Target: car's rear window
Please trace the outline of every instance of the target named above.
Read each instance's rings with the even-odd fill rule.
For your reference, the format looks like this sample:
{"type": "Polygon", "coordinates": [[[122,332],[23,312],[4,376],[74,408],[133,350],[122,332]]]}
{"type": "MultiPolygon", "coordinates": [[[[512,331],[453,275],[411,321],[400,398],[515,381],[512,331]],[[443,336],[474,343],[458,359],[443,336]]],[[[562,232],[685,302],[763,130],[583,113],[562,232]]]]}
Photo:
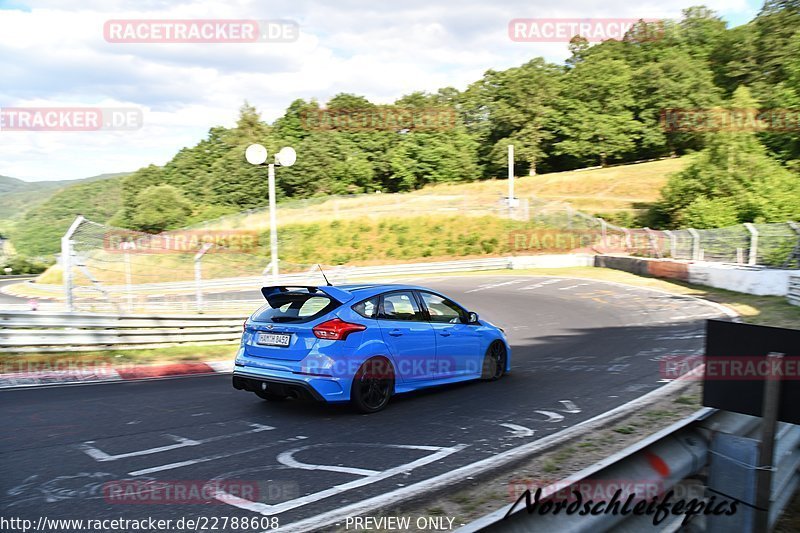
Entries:
{"type": "Polygon", "coordinates": [[[252,321],[261,322],[286,323],[301,323],[313,320],[335,309],[339,304],[324,294],[299,292],[285,292],[272,295],[268,298],[267,303],[255,312],[252,317],[252,321]]]}

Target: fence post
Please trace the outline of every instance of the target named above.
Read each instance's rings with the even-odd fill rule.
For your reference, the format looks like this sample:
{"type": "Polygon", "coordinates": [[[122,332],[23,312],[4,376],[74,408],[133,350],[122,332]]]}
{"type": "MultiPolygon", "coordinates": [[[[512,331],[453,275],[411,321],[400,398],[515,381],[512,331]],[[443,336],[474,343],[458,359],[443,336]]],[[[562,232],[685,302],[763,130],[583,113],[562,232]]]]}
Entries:
{"type": "Polygon", "coordinates": [[[203,244],[200,250],[194,257],[195,288],[196,290],[196,308],[199,314],[203,309],[202,278],[202,268],[201,264],[202,258],[207,251],[211,248],[212,244],[207,242],[203,244]]]}
{"type": "Polygon", "coordinates": [[[663,233],[668,236],[670,244],[670,257],[674,259],[675,257],[676,242],[676,238],[671,230],[665,230],[663,233]]]}
{"type": "Polygon", "coordinates": [[[65,294],[66,305],[67,311],[74,311],[73,287],[72,266],[72,236],[84,219],[83,215],[78,215],[62,238],[61,241],[61,257],[63,273],[62,275],[65,294]]]}
{"type": "Polygon", "coordinates": [[[653,250],[653,254],[658,258],[662,258],[662,254],[660,252],[654,232],[649,227],[645,227],[644,230],[648,237],[650,246],[653,250]]]}
{"type": "Polygon", "coordinates": [[[797,236],[797,240],[793,249],[790,255],[783,264],[783,268],[788,268],[793,262],[797,262],[799,268],[800,266],[800,225],[799,223],[792,221],[787,222],[787,223],[791,229],[795,232],[797,236]]]}
{"type": "Polygon", "coordinates": [[[748,265],[757,265],[758,239],[758,231],[755,226],[751,223],[745,223],[743,224],[748,231],[750,235],[750,243],[748,265]]]}
{"type": "Polygon", "coordinates": [[[625,235],[625,241],[626,251],[632,249],[631,233],[629,229],[623,227],[622,230],[625,235]]]}
{"type": "Polygon", "coordinates": [[[607,222],[602,218],[597,217],[597,220],[599,220],[601,225],[601,236],[604,249],[605,248],[607,248],[607,222]]]}
{"type": "Polygon", "coordinates": [[[128,312],[133,312],[134,306],[134,296],[132,286],[132,275],[129,250],[133,247],[133,243],[131,241],[122,243],[124,251],[125,281],[128,305],[128,312]]]}
{"type": "Polygon", "coordinates": [[[692,260],[700,260],[700,236],[697,230],[691,228],[687,228],[687,232],[688,231],[692,237],[692,260]]]}

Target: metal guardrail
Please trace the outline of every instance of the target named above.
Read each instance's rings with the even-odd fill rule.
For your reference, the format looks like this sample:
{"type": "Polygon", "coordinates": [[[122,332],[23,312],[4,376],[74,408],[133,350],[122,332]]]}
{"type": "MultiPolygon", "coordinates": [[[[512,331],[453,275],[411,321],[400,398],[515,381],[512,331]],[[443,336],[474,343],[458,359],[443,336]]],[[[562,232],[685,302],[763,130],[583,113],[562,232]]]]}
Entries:
{"type": "Polygon", "coordinates": [[[165,344],[232,342],[241,339],[242,319],[229,316],[183,315],[146,316],[85,313],[46,313],[29,311],[25,312],[0,312],[0,351],[13,353],[111,350],[161,346],[165,344]]]}
{"type": "MultiPolygon", "coordinates": [[[[712,457],[711,448],[715,435],[719,433],[749,436],[760,427],[759,418],[729,412],[703,409],[691,416],[557,483],[542,488],[541,502],[557,494],[570,494],[581,486],[600,487],[603,483],[636,482],[639,486],[657,487],[664,492],[679,487],[689,492],[694,486],[702,499],[705,488],[697,477],[707,468],[712,457]]],[[[527,513],[524,499],[517,504],[510,504],[461,527],[456,533],[470,533],[484,530],[506,532],[541,532],[556,531],[574,533],[598,533],[611,530],[620,531],[676,530],[684,518],[683,514],[671,517],[657,528],[653,527],[652,516],[643,516],[606,513],[585,516],[547,513],[527,513]]],[[[772,488],[770,526],[774,525],[800,483],[800,426],[781,424],[776,440],[776,468],[772,488]]],[[[715,517],[696,516],[691,531],[751,530],[740,515],[715,517]]],[[[623,492],[620,500],[624,502],[629,493],[623,492]]]]}
{"type": "Polygon", "coordinates": [[[789,287],[787,295],[787,299],[789,303],[795,305],[800,306],[800,276],[789,276],[789,287]]]}
{"type": "MultiPolygon", "coordinates": [[[[479,270],[507,270],[511,264],[511,258],[507,257],[389,265],[337,268],[325,272],[332,282],[341,281],[353,278],[421,274],[446,273],[479,270]]],[[[267,276],[250,276],[246,277],[207,279],[199,283],[191,281],[181,282],[162,282],[131,285],[105,285],[104,289],[110,293],[139,293],[158,292],[164,294],[193,292],[198,286],[203,290],[226,290],[236,288],[254,289],[274,282],[267,276]]],[[[318,283],[322,281],[319,273],[305,273],[281,275],[278,282],[282,284],[301,283],[318,283]]],[[[35,287],[39,290],[60,295],[65,291],[62,285],[36,283],[35,287]]],[[[74,291],[93,290],[89,287],[76,287],[74,291]]]]}

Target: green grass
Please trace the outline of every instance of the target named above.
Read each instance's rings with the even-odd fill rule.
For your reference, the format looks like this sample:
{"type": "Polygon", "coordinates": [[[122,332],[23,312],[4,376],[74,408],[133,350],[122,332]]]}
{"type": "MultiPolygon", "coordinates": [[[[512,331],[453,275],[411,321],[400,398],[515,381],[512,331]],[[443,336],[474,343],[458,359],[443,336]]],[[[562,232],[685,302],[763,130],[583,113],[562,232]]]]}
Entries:
{"type": "MultiPolygon", "coordinates": [[[[317,263],[325,265],[360,265],[507,254],[512,251],[510,231],[530,228],[537,224],[511,221],[497,216],[500,197],[507,193],[507,180],[486,180],[469,183],[433,185],[411,193],[363,195],[354,197],[290,201],[278,206],[280,256],[285,271],[307,268],[317,263]]],[[[656,201],[670,174],[686,167],[689,157],[583,171],[573,171],[523,177],[516,179],[516,194],[523,199],[532,195],[547,201],[564,201],[585,212],[609,217],[634,215],[656,201]]],[[[38,253],[59,248],[58,238],[73,218],[74,205],[80,205],[83,214],[108,218],[118,200],[104,199],[100,207],[93,204],[94,195],[102,196],[114,179],[62,191],[28,217],[24,225],[14,228],[15,242],[38,253]]],[[[194,275],[192,254],[159,254],[151,256],[132,254],[132,283],[191,281],[194,275]]],[[[266,246],[242,253],[207,255],[203,262],[204,278],[260,275],[269,255],[266,246]]],[[[87,261],[92,275],[103,283],[124,284],[124,261],[121,255],[102,251],[102,243],[97,242],[98,251],[87,261]]],[[[267,244],[268,212],[229,216],[203,223],[203,229],[256,231],[261,233],[259,242],[267,244]]],[[[61,283],[61,272],[53,267],[40,278],[41,283],[61,283]]],[[[76,276],[77,283],[90,284],[83,276],[76,276]]]]}
{"type": "MultiPolygon", "coordinates": [[[[464,217],[451,215],[355,220],[336,220],[306,224],[292,224],[283,226],[280,231],[279,248],[283,272],[304,271],[314,264],[331,265],[367,265],[511,254],[513,231],[545,227],[537,221],[516,221],[494,216],[464,217]]],[[[136,283],[192,281],[194,276],[193,254],[162,253],[158,254],[130,254],[131,282],[136,283]]],[[[260,275],[269,257],[267,234],[261,234],[258,240],[259,246],[244,253],[209,253],[202,259],[203,279],[260,275]]],[[[123,254],[98,249],[88,258],[87,265],[93,276],[103,284],[120,285],[125,283],[126,262],[123,254]]],[[[60,268],[54,265],[39,277],[39,283],[60,284],[62,279],[60,268]]],[[[90,280],[79,274],[74,277],[77,284],[88,285],[90,280]]]]}
{"type": "Polygon", "coordinates": [[[694,405],[699,404],[698,400],[695,398],[690,397],[686,396],[680,396],[674,400],[674,402],[679,404],[686,405],[694,405]]]}
{"type": "Polygon", "coordinates": [[[185,345],[161,348],[105,351],[70,352],[42,354],[15,354],[0,352],[0,368],[6,371],[23,370],[25,365],[30,365],[34,368],[69,368],[73,365],[108,364],[120,365],[131,364],[149,364],[169,362],[181,362],[227,360],[233,360],[239,343],[230,344],[189,346],[185,345]]]}

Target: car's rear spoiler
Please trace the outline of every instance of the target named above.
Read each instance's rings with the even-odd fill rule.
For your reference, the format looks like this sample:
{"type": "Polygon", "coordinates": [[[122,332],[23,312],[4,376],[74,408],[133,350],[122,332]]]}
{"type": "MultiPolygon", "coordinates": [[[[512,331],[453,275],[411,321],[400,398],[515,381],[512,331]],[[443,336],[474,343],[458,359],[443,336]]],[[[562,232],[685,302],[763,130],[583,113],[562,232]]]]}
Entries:
{"type": "Polygon", "coordinates": [[[286,286],[267,286],[261,288],[261,292],[265,299],[275,294],[283,292],[288,292],[295,289],[306,289],[309,293],[321,292],[332,299],[337,301],[343,304],[353,299],[354,295],[347,291],[331,286],[319,286],[290,285],[286,286]]]}

